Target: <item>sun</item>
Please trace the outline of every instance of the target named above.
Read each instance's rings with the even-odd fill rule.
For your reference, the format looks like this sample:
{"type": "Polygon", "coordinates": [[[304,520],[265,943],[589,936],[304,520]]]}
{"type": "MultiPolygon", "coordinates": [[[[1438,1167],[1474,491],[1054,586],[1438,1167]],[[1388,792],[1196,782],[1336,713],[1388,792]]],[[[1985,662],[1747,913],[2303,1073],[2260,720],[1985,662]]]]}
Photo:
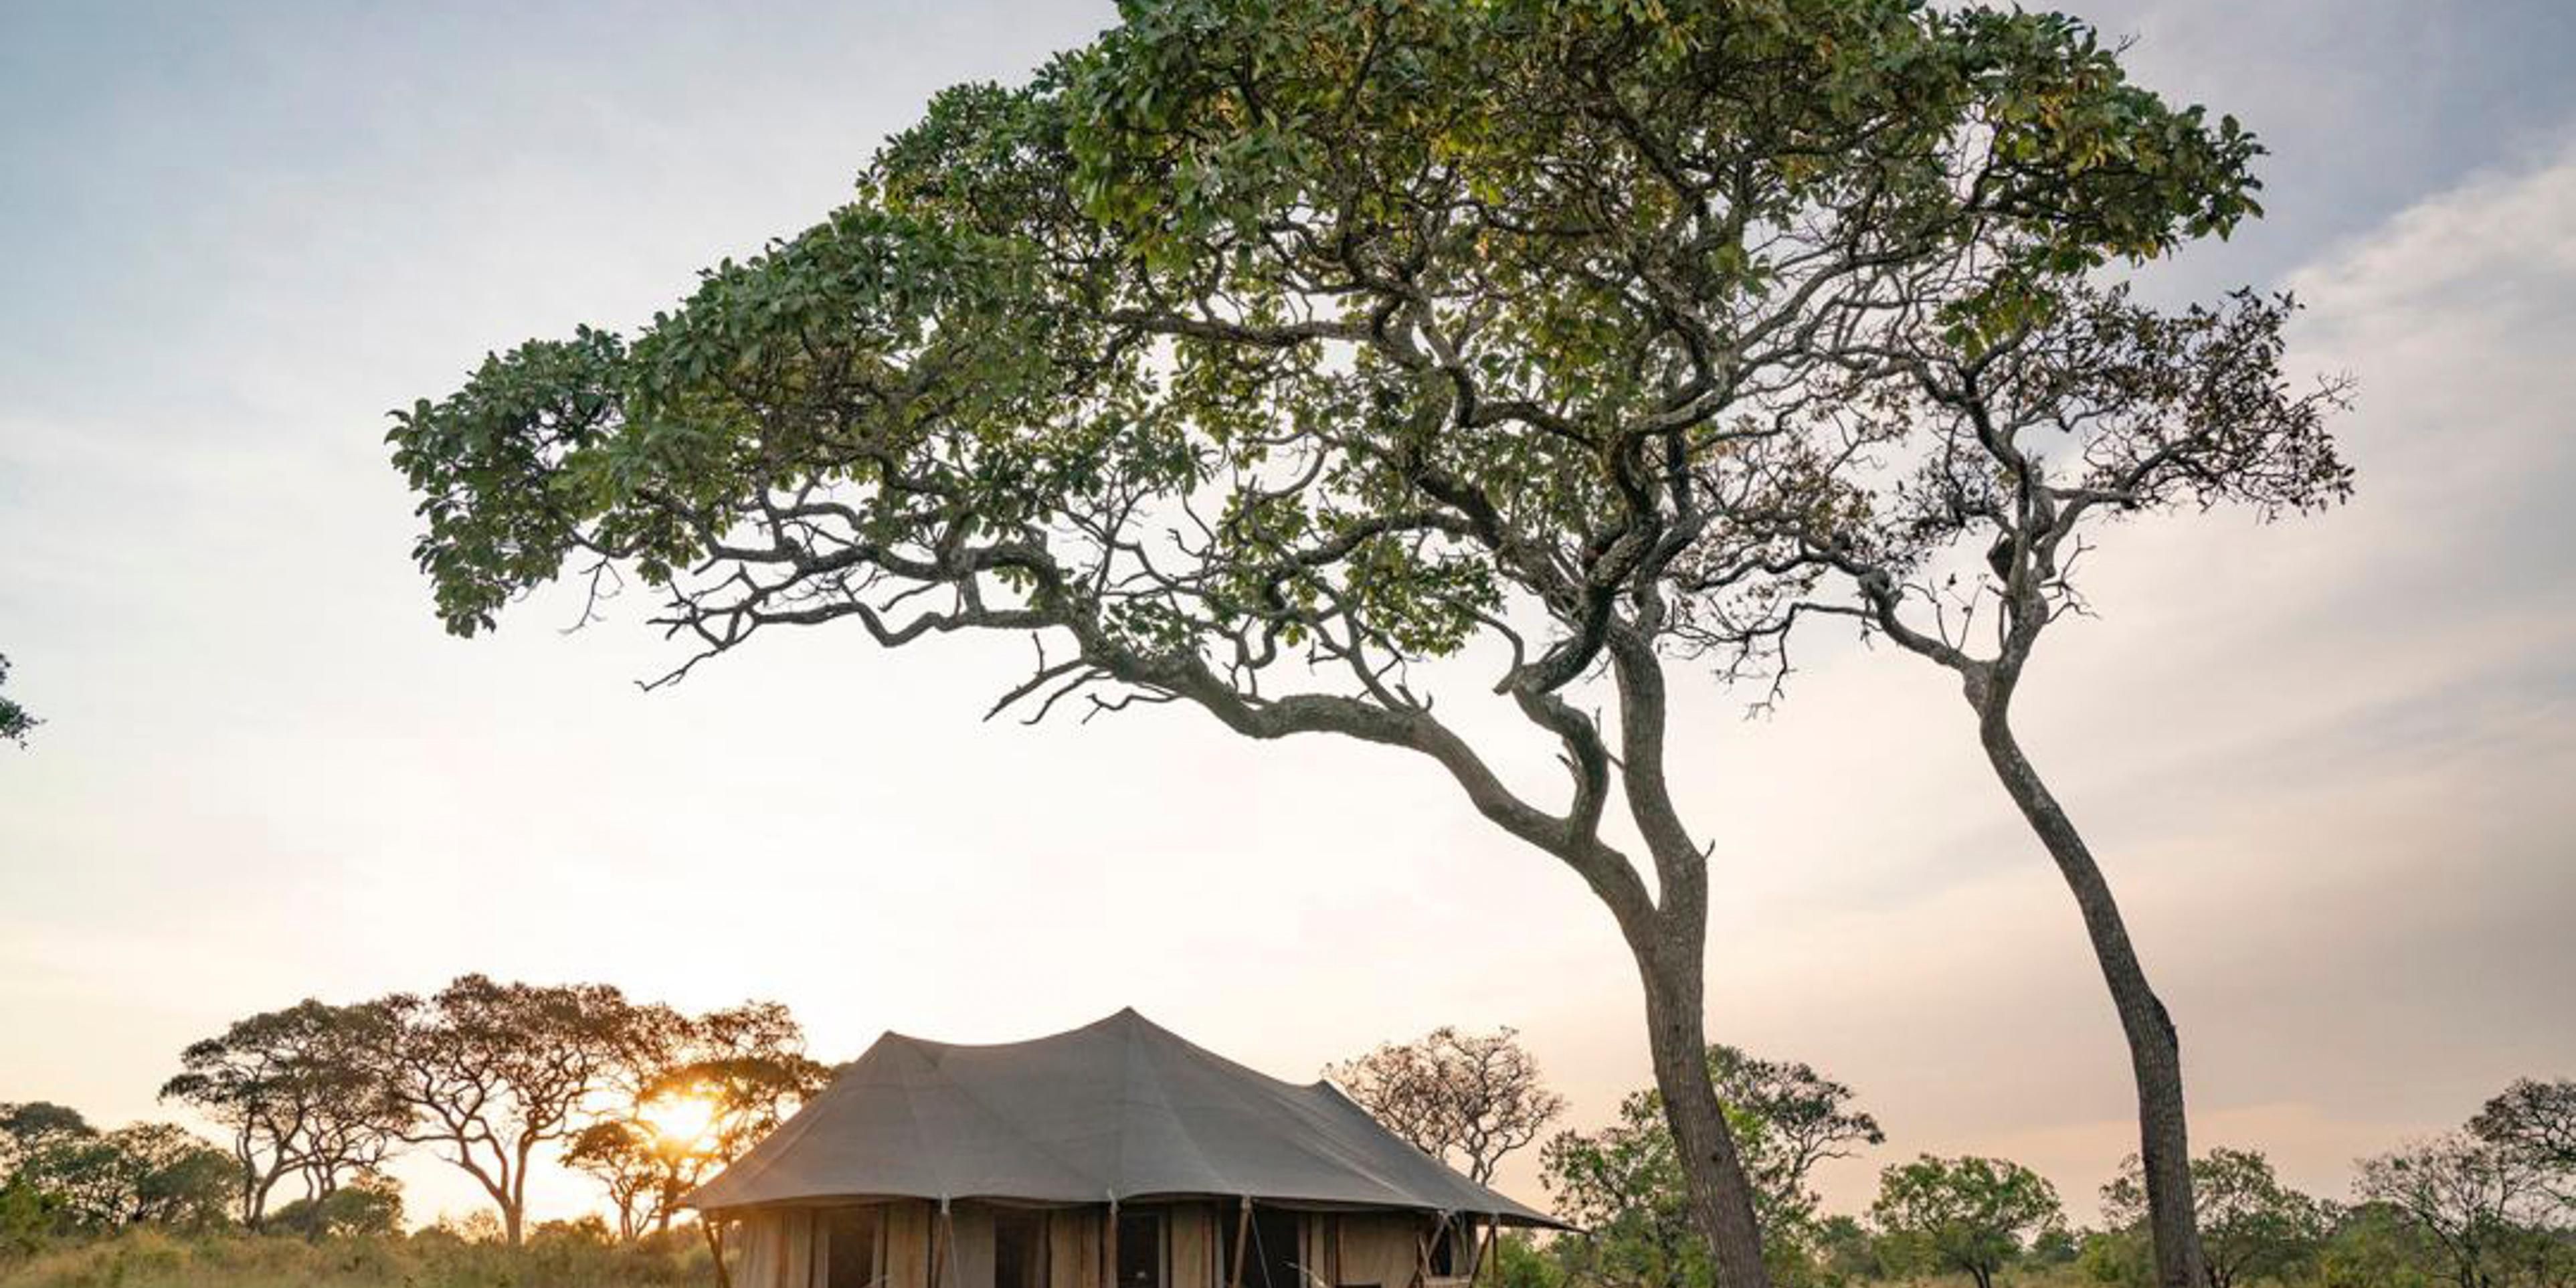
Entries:
{"type": "Polygon", "coordinates": [[[706,1145],[715,1125],[717,1106],[712,1098],[700,1092],[692,1090],[665,1093],[642,1105],[641,1116],[665,1146],[692,1153],[706,1145]]]}

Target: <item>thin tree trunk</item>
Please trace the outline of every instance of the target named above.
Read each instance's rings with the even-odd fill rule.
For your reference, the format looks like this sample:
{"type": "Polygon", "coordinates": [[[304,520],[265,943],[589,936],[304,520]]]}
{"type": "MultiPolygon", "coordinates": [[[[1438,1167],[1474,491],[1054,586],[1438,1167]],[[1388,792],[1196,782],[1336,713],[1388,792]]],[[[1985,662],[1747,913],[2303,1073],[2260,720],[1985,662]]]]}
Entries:
{"type": "Polygon", "coordinates": [[[2078,831],[2022,751],[2009,725],[2010,685],[1971,681],[1968,697],[1980,716],[1980,740],[2002,785],[2054,859],[2078,905],[2129,1047],[2139,1109],[2140,1150],[2159,1288],[2207,1288],[2188,1169],[2190,1156],[2177,1033],[2166,1009],[2147,981],[2108,883],[2078,831]]]}

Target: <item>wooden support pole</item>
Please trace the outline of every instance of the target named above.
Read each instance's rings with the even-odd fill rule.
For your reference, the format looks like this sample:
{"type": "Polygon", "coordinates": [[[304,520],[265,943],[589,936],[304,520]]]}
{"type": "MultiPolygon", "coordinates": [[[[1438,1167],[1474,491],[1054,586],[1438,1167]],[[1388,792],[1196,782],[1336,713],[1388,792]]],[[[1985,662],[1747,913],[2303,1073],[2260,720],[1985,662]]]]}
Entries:
{"type": "Polygon", "coordinates": [[[926,1288],[941,1288],[941,1226],[949,1226],[953,1242],[953,1226],[951,1222],[949,1202],[944,1196],[939,1203],[938,1220],[933,1222],[929,1235],[929,1243],[926,1288]]]}
{"type": "Polygon", "coordinates": [[[1252,1199],[1246,1194],[1240,1202],[1231,1270],[1227,1283],[1229,1288],[1243,1288],[1243,1272],[1246,1253],[1249,1245],[1250,1224],[1252,1213],[1252,1199]]]}
{"type": "Polygon", "coordinates": [[[1107,1206],[1101,1242],[1102,1252],[1102,1288],[1119,1288],[1117,1270],[1119,1212],[1117,1200],[1112,1196],[1107,1206]]]}

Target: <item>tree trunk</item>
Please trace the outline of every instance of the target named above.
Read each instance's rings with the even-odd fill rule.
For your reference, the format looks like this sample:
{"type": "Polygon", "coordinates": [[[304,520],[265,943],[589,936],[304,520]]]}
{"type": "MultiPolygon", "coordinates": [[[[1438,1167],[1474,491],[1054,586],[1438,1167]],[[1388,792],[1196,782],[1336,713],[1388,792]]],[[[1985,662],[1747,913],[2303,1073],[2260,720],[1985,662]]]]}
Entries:
{"type": "Polygon", "coordinates": [[[1705,927],[1668,928],[1658,944],[1632,945],[1644,985],[1653,1069],[1697,1224],[1710,1243],[1718,1288],[1768,1288],[1768,1274],[1747,1178],[1708,1070],[1703,1005],[1702,948],[1705,927]]]}
{"type": "Polygon", "coordinates": [[[1630,812],[1654,860],[1659,883],[1653,907],[1611,901],[1643,981],[1653,1068],[1697,1225],[1711,1245],[1717,1288],[1769,1288],[1752,1189],[1708,1069],[1704,998],[1707,898],[1706,856],[1684,827],[1664,774],[1664,745],[1667,702],[1661,667],[1651,648],[1638,638],[1616,636],[1608,643],[1620,699],[1621,777],[1630,812]]]}
{"type": "Polygon", "coordinates": [[[2010,686],[1971,681],[1968,697],[1980,718],[1980,739],[1999,780],[2056,863],[2078,905],[2129,1047],[2139,1109],[2140,1150],[2159,1288],[2207,1288],[2188,1169],[2190,1159],[2177,1033],[2165,1008],[2148,983],[2106,879],[2074,825],[2021,750],[2009,724],[2010,686]]]}

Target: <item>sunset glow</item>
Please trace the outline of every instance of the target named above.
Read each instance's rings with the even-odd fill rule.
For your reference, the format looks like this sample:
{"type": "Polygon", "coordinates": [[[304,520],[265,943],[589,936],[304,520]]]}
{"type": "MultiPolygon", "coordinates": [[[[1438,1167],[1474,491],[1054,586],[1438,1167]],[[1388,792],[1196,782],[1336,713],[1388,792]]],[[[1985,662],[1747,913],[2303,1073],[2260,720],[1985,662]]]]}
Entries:
{"type": "Polygon", "coordinates": [[[680,1092],[663,1095],[647,1103],[642,1110],[643,1116],[664,1146],[680,1152],[696,1152],[707,1144],[712,1133],[716,1114],[716,1105],[710,1097],[697,1092],[680,1092]]]}

